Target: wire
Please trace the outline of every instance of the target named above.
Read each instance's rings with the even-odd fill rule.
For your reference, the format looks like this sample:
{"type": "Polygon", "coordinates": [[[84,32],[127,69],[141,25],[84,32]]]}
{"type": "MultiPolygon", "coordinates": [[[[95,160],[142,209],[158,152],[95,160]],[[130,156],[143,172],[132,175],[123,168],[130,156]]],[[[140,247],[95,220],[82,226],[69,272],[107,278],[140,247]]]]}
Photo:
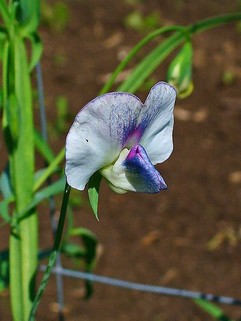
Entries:
{"type": "MultiPolygon", "coordinates": [[[[219,296],[212,294],[206,294],[201,292],[191,291],[183,289],[179,289],[159,286],[153,285],[149,285],[131,282],[109,277],[83,272],[71,270],[60,267],[61,268],[54,268],[52,273],[75,278],[86,280],[118,287],[145,292],[154,293],[163,295],[174,296],[192,299],[201,299],[214,302],[231,305],[241,305],[241,300],[230,297],[224,296],[219,296]]],[[[46,266],[42,265],[40,268],[41,272],[45,270],[46,266]]]]}

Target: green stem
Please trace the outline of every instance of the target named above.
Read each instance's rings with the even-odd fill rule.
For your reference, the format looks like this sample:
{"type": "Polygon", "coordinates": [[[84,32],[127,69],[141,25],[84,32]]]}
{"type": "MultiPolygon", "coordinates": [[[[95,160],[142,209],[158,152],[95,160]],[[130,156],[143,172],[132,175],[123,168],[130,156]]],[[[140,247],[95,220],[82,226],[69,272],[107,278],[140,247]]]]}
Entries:
{"type": "Polygon", "coordinates": [[[236,21],[241,20],[241,14],[240,12],[238,13],[234,13],[221,15],[209,18],[204,19],[187,27],[189,32],[193,34],[198,33],[217,27],[227,23],[235,22],[236,21]]]}
{"type": "MultiPolygon", "coordinates": [[[[9,154],[9,159],[11,179],[11,184],[16,204],[15,211],[16,215],[24,209],[31,200],[33,196],[34,151],[33,132],[32,103],[30,76],[28,72],[28,68],[27,57],[24,42],[18,34],[17,30],[13,29],[11,39],[6,43],[4,52],[3,65],[3,103],[4,107],[3,118],[3,128],[5,139],[9,154]]],[[[17,228],[12,228],[10,236],[10,285],[12,312],[14,321],[19,321],[26,320],[32,305],[32,299],[34,288],[34,281],[37,264],[37,242],[38,238],[37,227],[37,216],[34,211],[27,219],[21,221],[17,228]]]]}
{"type": "MultiPolygon", "coordinates": [[[[102,89],[101,88],[100,94],[106,93],[112,86],[118,75],[126,66],[130,61],[137,53],[143,47],[148,43],[157,37],[164,33],[174,31],[178,31],[163,43],[161,49],[162,59],[157,64],[157,65],[173,50],[180,45],[183,40],[189,35],[199,33],[218,26],[228,23],[240,20],[241,18],[241,13],[232,13],[230,14],[222,15],[202,20],[194,24],[184,27],[178,26],[174,26],[161,28],[153,32],[148,35],[137,44],[130,52],[123,61],[119,64],[115,70],[111,75],[109,79],[102,89]],[[167,47],[171,44],[170,48],[167,47]]],[[[122,84],[117,90],[125,90],[129,87],[122,84]]],[[[132,90],[127,90],[132,92],[138,88],[136,84],[132,90]]]]}
{"type": "Polygon", "coordinates": [[[69,196],[71,189],[71,188],[66,181],[66,183],[63,198],[62,203],[58,225],[54,244],[52,252],[50,256],[49,261],[41,282],[37,293],[32,306],[28,321],[34,321],[35,319],[35,314],[39,304],[41,298],[46,287],[51,274],[53,268],[55,264],[57,256],[60,246],[61,242],[61,238],[63,233],[64,224],[66,215],[69,196]]]}
{"type": "Polygon", "coordinates": [[[165,33],[169,32],[178,31],[182,32],[185,28],[178,26],[169,26],[167,27],[163,27],[151,33],[141,40],[129,53],[117,67],[113,73],[111,75],[109,79],[101,90],[100,93],[101,94],[108,92],[116,79],[118,75],[126,66],[129,62],[138,52],[142,48],[148,43],[155,38],[165,33]]]}

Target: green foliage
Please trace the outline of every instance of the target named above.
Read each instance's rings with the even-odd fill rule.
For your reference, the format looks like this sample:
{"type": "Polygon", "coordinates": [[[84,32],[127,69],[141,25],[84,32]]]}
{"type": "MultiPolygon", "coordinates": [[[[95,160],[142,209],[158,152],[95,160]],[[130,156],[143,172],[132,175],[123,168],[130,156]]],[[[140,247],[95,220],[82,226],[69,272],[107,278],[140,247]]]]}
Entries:
{"type": "Polygon", "coordinates": [[[222,79],[222,83],[227,86],[232,85],[235,80],[235,76],[234,72],[230,71],[231,70],[227,70],[223,72],[222,79]]]}
{"type": "Polygon", "coordinates": [[[34,141],[35,147],[41,155],[45,161],[49,164],[55,159],[54,155],[50,147],[47,142],[43,139],[42,135],[36,130],[34,132],[34,141]]]}
{"type": "Polygon", "coordinates": [[[28,35],[27,38],[30,42],[32,46],[31,58],[29,64],[29,71],[31,72],[35,66],[36,66],[40,59],[42,54],[43,46],[40,38],[38,34],[34,32],[28,35]]]}
{"type": "Polygon", "coordinates": [[[38,0],[15,0],[15,4],[17,9],[16,16],[17,19],[22,33],[26,35],[36,31],[35,30],[38,28],[40,17],[40,1],[38,0]]]}
{"type": "Polygon", "coordinates": [[[66,132],[67,128],[67,122],[69,115],[69,104],[67,98],[64,96],[58,96],[56,100],[57,115],[56,124],[56,129],[59,134],[62,133],[66,132]]]}
{"type": "Polygon", "coordinates": [[[128,15],[125,19],[124,23],[127,28],[133,29],[140,32],[147,32],[153,30],[161,26],[161,20],[158,12],[155,11],[151,13],[145,17],[138,11],[134,11],[128,15]]]}
{"type": "Polygon", "coordinates": [[[180,98],[184,98],[191,94],[191,93],[193,89],[192,74],[192,60],[193,52],[192,45],[190,41],[186,41],[176,56],[172,61],[168,69],[167,74],[167,81],[176,88],[178,97],[180,98]]]}
{"type": "MultiPolygon", "coordinates": [[[[79,266],[83,261],[84,265],[83,269],[87,272],[92,272],[94,268],[96,263],[97,251],[98,242],[96,236],[90,230],[83,228],[77,227],[73,227],[71,222],[68,227],[65,239],[61,246],[61,251],[68,256],[75,259],[79,266]],[[70,239],[78,237],[80,244],[75,242],[70,239]]],[[[86,299],[91,296],[93,291],[92,284],[90,281],[85,281],[85,286],[86,290],[85,297],[86,299]]]]}
{"type": "Polygon", "coordinates": [[[68,24],[70,17],[70,13],[69,8],[63,1],[59,1],[53,4],[50,4],[50,3],[46,1],[42,1],[41,3],[42,15],[42,22],[48,26],[54,31],[60,32],[64,30],[68,24]]]}

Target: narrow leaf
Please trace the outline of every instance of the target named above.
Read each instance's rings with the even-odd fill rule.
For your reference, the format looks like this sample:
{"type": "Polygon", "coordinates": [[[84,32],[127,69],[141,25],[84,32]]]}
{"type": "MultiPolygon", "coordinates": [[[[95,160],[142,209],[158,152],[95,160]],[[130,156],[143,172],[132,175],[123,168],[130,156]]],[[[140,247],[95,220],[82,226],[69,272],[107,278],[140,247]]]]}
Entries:
{"type": "Polygon", "coordinates": [[[42,174],[35,183],[34,186],[33,190],[35,191],[38,190],[41,185],[47,180],[49,176],[55,172],[58,168],[59,164],[63,159],[65,154],[65,150],[63,148],[59,153],[53,160],[48,167],[44,170],[42,174]]]}
{"type": "Polygon", "coordinates": [[[40,0],[18,0],[19,4],[17,13],[17,17],[23,34],[26,35],[31,34],[29,33],[35,32],[39,24],[40,18],[40,0]]]}
{"type": "Polygon", "coordinates": [[[0,14],[6,27],[11,27],[11,17],[7,6],[6,1],[2,0],[0,0],[0,14]]]}
{"type": "Polygon", "coordinates": [[[49,198],[51,196],[53,196],[62,192],[64,188],[65,182],[66,181],[65,177],[61,177],[59,180],[53,183],[49,186],[45,188],[44,188],[35,194],[32,200],[26,208],[18,214],[18,219],[21,220],[27,216],[28,216],[28,212],[42,201],[49,198]]]}
{"type": "Polygon", "coordinates": [[[90,178],[88,186],[88,191],[89,201],[92,209],[97,220],[99,220],[98,213],[98,209],[99,191],[100,185],[102,177],[100,173],[98,172],[97,172],[90,178]]]}
{"type": "Polygon", "coordinates": [[[35,66],[36,66],[39,61],[40,60],[43,49],[43,45],[41,40],[39,36],[36,32],[29,34],[27,38],[30,40],[32,46],[31,57],[29,65],[29,71],[32,71],[35,66]]]}
{"type": "Polygon", "coordinates": [[[11,200],[12,202],[12,199],[8,198],[9,199],[5,199],[0,202],[0,215],[3,220],[7,223],[11,224],[11,216],[9,214],[9,209],[8,207],[11,200]]]}
{"type": "Polygon", "coordinates": [[[118,91],[127,91],[132,93],[139,89],[145,80],[159,65],[183,40],[185,34],[178,32],[171,36],[159,45],[148,54],[138,65],[133,71],[130,75],[121,85],[118,89],[118,91]]]}
{"type": "Polygon", "coordinates": [[[47,162],[50,163],[54,160],[54,155],[50,147],[46,141],[45,141],[37,130],[35,130],[34,133],[34,140],[35,146],[36,148],[47,162]]]}

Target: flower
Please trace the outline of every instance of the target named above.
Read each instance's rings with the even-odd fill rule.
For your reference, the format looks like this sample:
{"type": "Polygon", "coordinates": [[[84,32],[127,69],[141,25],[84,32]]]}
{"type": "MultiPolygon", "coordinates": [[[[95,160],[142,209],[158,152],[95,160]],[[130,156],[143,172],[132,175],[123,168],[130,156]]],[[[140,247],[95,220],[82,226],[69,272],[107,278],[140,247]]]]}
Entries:
{"type": "Polygon", "coordinates": [[[123,193],[130,191],[156,193],[168,187],[159,172],[155,169],[154,165],[165,161],[170,155],[173,149],[172,135],[173,127],[173,112],[176,95],[175,89],[167,83],[159,82],[152,87],[144,104],[133,94],[121,92],[113,92],[102,95],[89,102],[77,115],[67,136],[66,145],[66,166],[65,170],[68,184],[72,187],[80,190],[84,189],[90,178],[98,170],[114,191],[118,193],[123,193]]]}

